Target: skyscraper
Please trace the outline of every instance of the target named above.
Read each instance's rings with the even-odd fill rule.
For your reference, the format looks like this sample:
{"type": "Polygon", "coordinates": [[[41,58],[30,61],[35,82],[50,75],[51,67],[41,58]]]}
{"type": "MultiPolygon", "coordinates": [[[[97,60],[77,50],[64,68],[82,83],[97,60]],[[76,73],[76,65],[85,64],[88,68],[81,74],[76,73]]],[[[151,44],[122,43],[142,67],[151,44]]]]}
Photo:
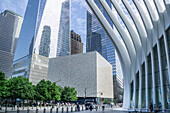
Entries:
{"type": "Polygon", "coordinates": [[[72,30],[71,31],[71,54],[76,54],[83,53],[83,44],[81,38],[81,36],[77,34],[72,30]]]}
{"type": "MultiPolygon", "coordinates": [[[[29,69],[36,68],[44,70],[43,69],[43,68],[47,69],[48,65],[47,60],[48,62],[48,58],[50,58],[60,56],[69,55],[70,53],[70,0],[28,0],[28,3],[25,14],[23,24],[18,42],[14,59],[13,65],[12,76],[22,76],[29,77],[31,70],[29,69]],[[32,65],[33,61],[31,60],[36,59],[37,62],[46,65],[47,66],[43,67],[40,64],[37,68],[35,65],[32,65]],[[43,59],[41,62],[41,58],[43,58],[43,59]],[[29,67],[32,66],[34,67],[29,67]]],[[[38,79],[38,75],[37,73],[37,77],[38,79]]]]}
{"type": "MultiPolygon", "coordinates": [[[[91,8],[87,8],[87,32],[86,47],[86,51],[88,52],[96,50],[97,51],[110,63],[112,64],[113,71],[114,85],[116,86],[120,84],[121,84],[121,88],[122,88],[123,82],[123,80],[118,79],[123,77],[122,72],[119,71],[120,65],[118,68],[116,63],[118,59],[117,57],[116,59],[116,52],[112,43],[110,40],[102,27],[95,16],[90,9],[91,8]]],[[[94,1],[99,8],[110,24],[112,27],[113,25],[113,24],[102,6],[98,0],[94,0],[94,1]]],[[[119,95],[120,95],[118,87],[114,87],[114,96],[115,98],[119,98],[118,94],[119,95]]],[[[112,8],[110,0],[106,0],[111,9],[111,6],[112,8]]],[[[123,91],[122,89],[120,90],[123,91]]]]}
{"type": "Polygon", "coordinates": [[[20,32],[21,27],[23,20],[23,18],[19,15],[14,12],[13,12],[9,10],[5,10],[5,11],[1,13],[0,18],[0,71],[4,72],[7,78],[8,77],[9,77],[11,72],[11,68],[15,51],[16,46],[17,42],[20,32]]]}

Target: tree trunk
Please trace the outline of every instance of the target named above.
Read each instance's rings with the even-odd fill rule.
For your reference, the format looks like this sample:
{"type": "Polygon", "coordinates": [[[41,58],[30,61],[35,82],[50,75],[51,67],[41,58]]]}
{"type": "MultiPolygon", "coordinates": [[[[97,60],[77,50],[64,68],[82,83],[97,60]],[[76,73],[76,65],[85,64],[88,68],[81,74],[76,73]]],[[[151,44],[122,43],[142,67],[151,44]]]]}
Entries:
{"type": "Polygon", "coordinates": [[[24,109],[24,100],[23,98],[22,106],[24,109]]]}
{"type": "Polygon", "coordinates": [[[15,98],[14,107],[16,104],[16,100],[15,98]]]}
{"type": "Polygon", "coordinates": [[[37,98],[36,101],[36,107],[38,103],[38,102],[37,98]]]}
{"type": "Polygon", "coordinates": [[[29,103],[27,98],[27,107],[29,107],[29,103]]]}

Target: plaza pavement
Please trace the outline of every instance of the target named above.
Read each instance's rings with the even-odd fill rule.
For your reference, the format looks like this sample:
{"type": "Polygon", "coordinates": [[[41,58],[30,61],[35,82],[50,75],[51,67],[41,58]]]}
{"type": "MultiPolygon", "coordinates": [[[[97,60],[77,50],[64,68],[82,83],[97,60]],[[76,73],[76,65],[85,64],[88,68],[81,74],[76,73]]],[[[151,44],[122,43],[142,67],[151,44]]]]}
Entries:
{"type": "MultiPolygon", "coordinates": [[[[121,108],[106,108],[103,112],[102,109],[98,109],[96,112],[96,109],[95,109],[91,111],[90,110],[82,111],[80,108],[81,111],[76,112],[79,113],[138,113],[136,112],[126,111],[121,108]]],[[[34,108],[35,109],[30,109],[29,113],[36,113],[36,109],[34,108]]],[[[44,113],[44,108],[39,109],[41,108],[39,108],[38,113],[44,113]]],[[[10,110],[6,113],[17,113],[16,109],[15,111],[14,109],[13,111],[9,109],[10,110]]],[[[24,110],[21,109],[19,113],[28,113],[26,109],[24,110]]],[[[50,113],[50,108],[47,108],[46,111],[46,113],[50,113]]],[[[75,109],[73,109],[73,112],[71,112],[71,111],[70,109],[68,113],[74,113],[75,113],[75,109]]],[[[0,110],[0,113],[5,113],[5,111],[4,110],[0,110]]],[[[52,113],[56,113],[56,109],[53,109],[52,113]]],[[[59,108],[58,113],[62,113],[61,108],[60,110],[59,108]]],[[[143,112],[137,112],[140,113],[151,113],[149,112],[145,112],[141,111],[143,112]]],[[[67,113],[66,110],[66,108],[63,113],[67,113]]],[[[156,112],[159,113],[163,113],[161,112],[156,112]]]]}

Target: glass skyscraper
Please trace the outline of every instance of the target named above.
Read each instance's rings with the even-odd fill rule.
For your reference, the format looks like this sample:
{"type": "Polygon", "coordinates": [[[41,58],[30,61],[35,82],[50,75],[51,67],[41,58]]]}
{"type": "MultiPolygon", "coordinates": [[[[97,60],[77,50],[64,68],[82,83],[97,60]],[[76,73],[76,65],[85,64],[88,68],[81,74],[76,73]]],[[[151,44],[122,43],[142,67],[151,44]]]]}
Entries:
{"type": "Polygon", "coordinates": [[[5,10],[5,11],[1,13],[0,18],[0,71],[4,72],[7,78],[10,76],[11,72],[11,68],[15,51],[16,46],[17,42],[20,33],[21,25],[22,27],[23,18],[19,15],[14,12],[13,12],[9,10],[5,10]]]}
{"type": "MultiPolygon", "coordinates": [[[[13,64],[12,76],[22,76],[29,77],[32,63],[32,59],[36,59],[32,57],[33,53],[35,57],[42,56],[47,58],[51,58],[55,57],[60,56],[70,55],[70,6],[70,0],[28,0],[28,2],[26,10],[22,27],[20,35],[17,46],[13,64]]],[[[42,61],[37,59],[37,62],[42,63],[44,62],[42,61]]],[[[42,67],[38,67],[36,68],[42,69],[42,67]]],[[[35,68],[34,64],[32,68],[35,68]]]]}
{"type": "MultiPolygon", "coordinates": [[[[114,96],[115,98],[119,98],[119,95],[122,94],[123,94],[123,75],[119,68],[121,67],[119,66],[117,66],[118,58],[116,58],[116,52],[112,43],[110,40],[102,27],[95,16],[90,9],[91,8],[87,8],[87,32],[86,47],[86,51],[88,52],[97,50],[110,64],[112,64],[113,75],[114,83],[114,96]],[[122,91],[119,93],[120,89],[122,91]],[[118,88],[117,86],[119,86],[119,90],[118,88]]],[[[113,25],[113,24],[102,6],[98,0],[94,0],[94,1],[99,8],[100,10],[106,18],[112,27],[113,25]]],[[[111,9],[112,7],[111,2],[110,0],[106,0],[106,1],[110,7],[111,9]]]]}

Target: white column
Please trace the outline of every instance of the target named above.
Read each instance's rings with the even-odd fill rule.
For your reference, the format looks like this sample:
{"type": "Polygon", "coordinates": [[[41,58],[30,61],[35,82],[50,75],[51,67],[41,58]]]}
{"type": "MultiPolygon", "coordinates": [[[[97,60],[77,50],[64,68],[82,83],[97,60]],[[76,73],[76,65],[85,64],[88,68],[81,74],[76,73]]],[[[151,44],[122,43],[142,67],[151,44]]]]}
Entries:
{"type": "Polygon", "coordinates": [[[157,42],[157,46],[158,56],[159,68],[160,82],[161,86],[161,90],[162,104],[162,109],[165,109],[164,94],[163,85],[163,81],[162,66],[161,53],[160,49],[160,45],[158,37],[158,31],[155,26],[157,26],[157,21],[154,20],[156,20],[156,16],[150,4],[147,0],[144,0],[144,2],[146,6],[150,16],[151,20],[153,24],[153,29],[156,31],[153,33],[157,33],[156,37],[152,37],[152,38],[156,38],[157,42]]]}
{"type": "Polygon", "coordinates": [[[170,59],[169,54],[169,50],[168,45],[167,38],[165,30],[165,22],[164,18],[166,18],[163,13],[159,12],[158,8],[159,9],[161,9],[160,3],[161,2],[157,1],[158,2],[154,1],[156,7],[159,17],[162,27],[159,27],[163,29],[158,29],[163,31],[163,35],[165,47],[166,58],[167,62],[168,69],[169,81],[170,79],[170,62],[169,57],[170,59]]]}
{"type": "MultiPolygon", "coordinates": [[[[134,108],[138,107],[136,105],[136,75],[134,75],[134,79],[133,90],[133,98],[134,108]]],[[[133,75],[132,74],[132,76],[133,76],[133,75]]]]}
{"type": "Polygon", "coordinates": [[[163,81],[162,67],[161,53],[159,40],[157,38],[157,47],[158,55],[159,69],[160,80],[161,90],[162,104],[162,109],[165,109],[165,103],[164,98],[164,94],[163,81]]]}
{"type": "Polygon", "coordinates": [[[149,58],[145,57],[145,89],[146,93],[145,91],[146,95],[145,98],[146,96],[146,109],[150,108],[149,107],[148,96],[148,59],[149,58]]]}
{"type": "Polygon", "coordinates": [[[152,69],[152,83],[153,97],[153,105],[156,104],[156,97],[155,84],[155,70],[154,65],[155,67],[154,57],[153,48],[151,48],[151,61],[152,65],[151,63],[152,69]]]}
{"type": "Polygon", "coordinates": [[[141,109],[142,107],[142,66],[140,64],[139,71],[139,103],[138,108],[141,109]]]}

